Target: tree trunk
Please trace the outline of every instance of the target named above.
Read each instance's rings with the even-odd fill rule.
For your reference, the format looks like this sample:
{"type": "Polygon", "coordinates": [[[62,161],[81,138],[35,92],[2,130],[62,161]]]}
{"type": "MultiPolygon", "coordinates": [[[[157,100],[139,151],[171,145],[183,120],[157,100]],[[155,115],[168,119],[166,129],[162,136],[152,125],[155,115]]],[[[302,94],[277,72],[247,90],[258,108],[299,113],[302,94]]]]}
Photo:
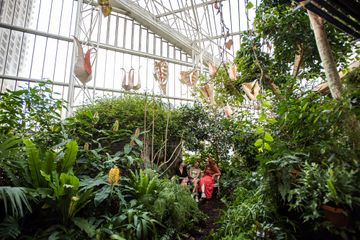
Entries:
{"type": "MultiPolygon", "coordinates": [[[[325,32],[323,19],[315,14],[308,10],[309,17],[314,33],[317,46],[319,53],[325,72],[326,77],[332,97],[339,100],[341,99],[342,85],[340,81],[340,77],[338,72],[336,68],[336,64],[333,57],[329,42],[328,41],[326,32],[325,32]]],[[[351,140],[355,151],[360,155],[360,124],[356,117],[353,113],[350,112],[344,116],[344,128],[351,140]]]]}
{"type": "Polygon", "coordinates": [[[329,42],[328,43],[327,35],[324,28],[324,23],[323,19],[315,14],[308,10],[308,13],[315,37],[316,42],[319,53],[323,66],[331,94],[334,99],[341,99],[342,86],[338,72],[336,68],[336,64],[334,59],[332,53],[329,42]]]}

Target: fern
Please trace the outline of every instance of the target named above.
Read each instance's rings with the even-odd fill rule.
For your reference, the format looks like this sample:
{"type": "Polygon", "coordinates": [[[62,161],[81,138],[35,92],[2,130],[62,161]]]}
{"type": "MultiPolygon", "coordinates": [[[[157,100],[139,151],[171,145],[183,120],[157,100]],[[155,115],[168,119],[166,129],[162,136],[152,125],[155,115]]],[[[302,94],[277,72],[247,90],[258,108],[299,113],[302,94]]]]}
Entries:
{"type": "Polygon", "coordinates": [[[31,207],[26,196],[24,188],[18,187],[10,187],[6,186],[4,187],[0,187],[0,199],[2,199],[4,203],[5,214],[9,216],[8,205],[10,204],[12,214],[15,216],[19,216],[22,217],[24,216],[23,205],[25,205],[27,209],[31,212],[31,207]]]}
{"type": "Polygon", "coordinates": [[[43,179],[40,172],[41,168],[41,162],[39,156],[39,152],[35,145],[32,141],[28,139],[24,139],[23,141],[26,147],[26,151],[28,155],[28,165],[29,167],[31,180],[34,187],[40,187],[42,180],[43,179]]]}
{"type": "Polygon", "coordinates": [[[70,141],[70,142],[66,144],[66,148],[64,157],[61,164],[61,171],[65,173],[70,171],[75,163],[76,161],[76,157],[78,149],[78,145],[77,145],[76,141],[70,141]]]}
{"type": "Polygon", "coordinates": [[[0,239],[8,239],[12,238],[13,239],[17,239],[21,232],[20,229],[20,227],[16,218],[15,217],[7,216],[0,224],[0,239]]]}

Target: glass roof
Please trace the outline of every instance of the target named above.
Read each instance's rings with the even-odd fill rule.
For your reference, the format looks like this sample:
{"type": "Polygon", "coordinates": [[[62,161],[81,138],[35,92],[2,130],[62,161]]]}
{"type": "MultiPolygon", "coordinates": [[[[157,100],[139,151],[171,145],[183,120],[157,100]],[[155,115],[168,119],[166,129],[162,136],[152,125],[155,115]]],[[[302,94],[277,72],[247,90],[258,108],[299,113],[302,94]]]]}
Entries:
{"type": "Polygon", "coordinates": [[[135,0],[133,1],[152,14],[157,20],[162,22],[179,32],[195,43],[203,49],[205,49],[216,58],[220,56],[221,49],[224,45],[224,33],[228,35],[227,40],[233,39],[233,46],[230,50],[226,49],[226,59],[231,60],[240,46],[240,32],[252,28],[253,19],[255,15],[255,7],[259,1],[239,0],[178,0],[174,1],[166,0],[135,0]],[[254,8],[247,9],[246,6],[249,2],[253,2],[254,8]],[[222,25],[222,19],[224,24],[222,25]]]}

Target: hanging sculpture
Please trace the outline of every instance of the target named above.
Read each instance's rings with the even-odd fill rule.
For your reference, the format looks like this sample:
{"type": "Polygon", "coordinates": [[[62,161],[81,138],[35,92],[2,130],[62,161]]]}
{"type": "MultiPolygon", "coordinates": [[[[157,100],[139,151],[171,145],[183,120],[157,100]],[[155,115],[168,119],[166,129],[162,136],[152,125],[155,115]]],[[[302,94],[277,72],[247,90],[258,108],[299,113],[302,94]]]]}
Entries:
{"type": "Polygon", "coordinates": [[[217,72],[217,68],[215,64],[213,63],[209,63],[208,65],[210,77],[214,77],[215,76],[217,72]]]}
{"type": "Polygon", "coordinates": [[[105,17],[109,16],[112,10],[112,7],[110,5],[109,0],[98,0],[98,4],[101,6],[101,10],[104,16],[105,17]]]}
{"type": "Polygon", "coordinates": [[[252,100],[256,100],[257,97],[260,91],[260,86],[258,82],[258,80],[254,80],[254,81],[242,84],[242,87],[244,91],[251,101],[252,100]]]}
{"type": "Polygon", "coordinates": [[[138,78],[137,83],[138,84],[134,85],[134,81],[135,69],[133,68],[132,67],[128,73],[128,75],[124,68],[121,68],[122,72],[123,70],[122,83],[122,88],[128,91],[131,90],[139,90],[141,87],[140,72],[140,68],[142,67],[139,67],[138,72],[138,78]],[[126,82],[126,78],[127,80],[127,85],[126,82]]]}
{"type": "Polygon", "coordinates": [[[225,46],[229,51],[233,45],[233,41],[234,40],[230,39],[226,42],[225,41],[225,46]]]}
{"type": "Polygon", "coordinates": [[[206,101],[207,102],[211,104],[214,102],[214,88],[211,84],[207,83],[204,84],[204,85],[200,87],[200,90],[202,94],[206,101]]]}
{"type": "Polygon", "coordinates": [[[168,79],[168,64],[167,62],[162,60],[163,61],[155,61],[154,64],[154,77],[155,79],[159,84],[160,89],[162,93],[166,95],[166,87],[168,79]]]}
{"type": "Polygon", "coordinates": [[[231,116],[233,112],[230,106],[228,104],[223,108],[225,117],[227,117],[227,118],[231,116]]]}
{"type": "Polygon", "coordinates": [[[199,75],[198,71],[195,69],[187,71],[181,71],[180,74],[180,82],[190,87],[195,85],[198,79],[199,75]]]}
{"type": "Polygon", "coordinates": [[[75,42],[77,46],[77,54],[75,63],[74,68],[74,74],[84,85],[92,79],[92,68],[90,58],[91,50],[95,48],[89,48],[85,54],[85,56],[82,46],[81,42],[75,37],[74,38],[75,42]]]}
{"type": "Polygon", "coordinates": [[[236,65],[234,64],[232,64],[229,69],[228,71],[230,79],[232,80],[236,80],[236,65]]]}

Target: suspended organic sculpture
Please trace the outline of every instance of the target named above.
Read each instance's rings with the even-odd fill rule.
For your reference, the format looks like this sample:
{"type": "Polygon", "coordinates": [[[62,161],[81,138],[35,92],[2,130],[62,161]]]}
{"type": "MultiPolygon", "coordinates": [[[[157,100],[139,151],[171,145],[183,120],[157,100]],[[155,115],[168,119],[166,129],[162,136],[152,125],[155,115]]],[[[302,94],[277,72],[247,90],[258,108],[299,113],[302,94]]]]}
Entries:
{"type": "Polygon", "coordinates": [[[163,61],[155,61],[154,64],[154,77],[159,84],[161,92],[166,95],[166,87],[168,79],[168,63],[162,60],[163,61]]]}
{"type": "Polygon", "coordinates": [[[209,72],[210,76],[213,77],[216,75],[217,69],[216,65],[214,63],[210,63],[208,64],[209,72]]]}
{"type": "Polygon", "coordinates": [[[236,80],[236,65],[234,64],[232,64],[229,69],[228,71],[230,79],[232,80],[236,80]]]}
{"type": "Polygon", "coordinates": [[[112,10],[112,7],[110,5],[109,0],[98,0],[98,4],[101,6],[101,10],[104,16],[105,17],[109,16],[112,10]]]}
{"type": "Polygon", "coordinates": [[[233,112],[230,106],[228,104],[223,108],[225,116],[226,117],[230,117],[231,116],[233,112]]]}
{"type": "Polygon", "coordinates": [[[140,72],[140,68],[139,66],[138,75],[138,81],[136,85],[134,85],[134,74],[135,69],[133,68],[132,67],[128,73],[128,75],[124,68],[121,68],[121,69],[123,72],[122,81],[122,85],[123,89],[127,90],[128,91],[132,89],[135,90],[139,90],[141,87],[140,72]],[[127,82],[126,84],[126,80],[127,78],[127,82]]]}
{"type": "Polygon", "coordinates": [[[212,104],[214,100],[214,89],[212,85],[208,83],[205,83],[201,88],[200,86],[200,90],[206,101],[207,102],[212,104]]]}
{"type": "Polygon", "coordinates": [[[133,86],[133,90],[138,90],[142,87],[141,86],[140,71],[141,65],[138,70],[138,75],[137,84],[133,86]]]}
{"type": "Polygon", "coordinates": [[[181,71],[180,74],[181,75],[180,78],[181,83],[185,84],[186,85],[191,86],[195,85],[198,79],[198,75],[199,75],[197,70],[195,69],[187,71],[181,71]]]}
{"type": "Polygon", "coordinates": [[[229,51],[233,45],[233,41],[234,40],[230,39],[225,43],[225,46],[229,51]]]}
{"type": "Polygon", "coordinates": [[[243,89],[246,94],[250,99],[251,100],[256,100],[256,98],[258,95],[260,91],[260,87],[258,81],[259,80],[254,80],[254,81],[246,83],[243,83],[242,86],[243,89]]]}
{"type": "Polygon", "coordinates": [[[77,54],[75,63],[74,68],[74,74],[84,85],[92,79],[92,68],[90,60],[90,55],[92,48],[87,50],[87,51],[84,56],[84,54],[81,42],[75,37],[74,38],[75,42],[77,46],[77,54]]]}

